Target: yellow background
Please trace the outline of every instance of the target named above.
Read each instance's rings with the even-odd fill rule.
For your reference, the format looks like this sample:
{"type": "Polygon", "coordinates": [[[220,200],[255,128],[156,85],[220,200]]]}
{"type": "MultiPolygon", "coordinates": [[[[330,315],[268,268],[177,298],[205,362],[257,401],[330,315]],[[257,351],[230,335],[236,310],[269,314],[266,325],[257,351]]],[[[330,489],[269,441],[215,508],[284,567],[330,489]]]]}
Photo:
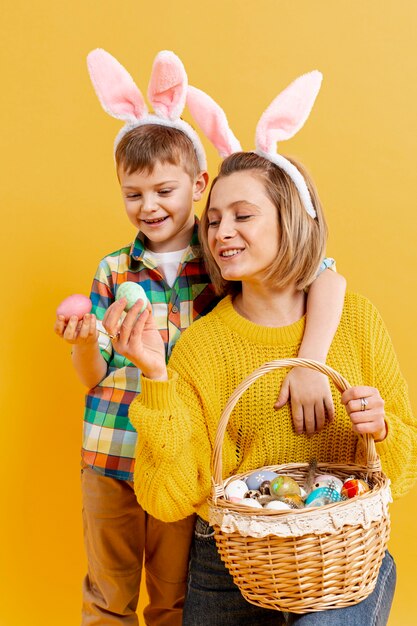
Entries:
{"type": "MultiPolygon", "coordinates": [[[[121,124],[104,114],[91,87],[85,64],[86,53],[97,46],[109,50],[129,69],[145,93],[154,55],[161,49],[173,49],[183,60],[192,83],[205,89],[224,106],[233,129],[246,149],[252,149],[256,120],[275,94],[301,73],[317,67],[324,73],[324,83],[313,113],[302,132],[281,150],[300,158],[312,171],[321,193],[330,226],[329,255],[334,256],[351,289],[367,294],[381,311],[389,328],[416,407],[415,365],[416,341],[416,188],[417,114],[416,47],[417,5],[414,0],[287,1],[273,0],[149,1],[118,0],[28,1],[3,2],[1,25],[1,120],[2,302],[1,413],[2,449],[0,626],[73,626],[79,623],[80,585],[85,566],[80,513],[79,470],[83,390],[70,366],[69,348],[52,333],[56,305],[70,293],[87,293],[99,258],[132,240],[133,232],[123,211],[112,160],[112,142],[121,124]]],[[[392,507],[392,549],[398,564],[398,586],[389,626],[410,626],[417,623],[415,595],[417,487],[392,507]]],[[[209,147],[210,173],[216,172],[217,157],[209,147]]]]}

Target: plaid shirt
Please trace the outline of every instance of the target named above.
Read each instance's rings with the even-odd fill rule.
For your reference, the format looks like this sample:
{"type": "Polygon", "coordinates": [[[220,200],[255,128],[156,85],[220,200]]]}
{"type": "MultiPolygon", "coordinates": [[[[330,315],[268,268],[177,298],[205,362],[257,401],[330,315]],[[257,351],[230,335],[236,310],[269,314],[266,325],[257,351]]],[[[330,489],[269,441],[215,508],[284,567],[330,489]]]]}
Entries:
{"type": "MultiPolygon", "coordinates": [[[[181,333],[195,320],[211,311],[218,300],[211,285],[203,261],[197,234],[198,223],[196,218],[192,239],[181,261],[178,274],[171,289],[165,281],[152,258],[152,253],[146,250],[140,232],[132,244],[105,257],[101,262],[94,278],[90,297],[93,304],[92,312],[97,316],[97,328],[104,331],[101,321],[108,307],[114,302],[119,285],[127,281],[139,282],[144,289],[151,303],[154,317],[164,342],[167,361],[181,333]]],[[[100,333],[99,338],[100,350],[108,365],[107,376],[94,388],[87,393],[85,406],[82,457],[85,463],[104,475],[123,480],[133,480],[134,456],[137,435],[128,418],[128,409],[131,402],[140,389],[140,372],[128,359],[115,352],[107,335],[100,333]]]]}

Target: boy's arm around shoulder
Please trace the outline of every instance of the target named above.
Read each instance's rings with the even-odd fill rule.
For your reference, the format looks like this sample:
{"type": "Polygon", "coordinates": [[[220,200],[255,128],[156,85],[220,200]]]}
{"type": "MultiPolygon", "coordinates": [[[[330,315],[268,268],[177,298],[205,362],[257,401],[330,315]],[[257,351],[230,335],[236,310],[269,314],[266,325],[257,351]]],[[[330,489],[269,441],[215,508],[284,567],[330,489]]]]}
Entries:
{"type": "MultiPolygon", "coordinates": [[[[297,357],[326,362],[328,352],[339,324],[343,309],[346,286],[346,281],[341,275],[330,269],[324,269],[310,286],[307,299],[306,322],[303,338],[297,357]]],[[[299,434],[305,432],[309,434],[320,431],[324,427],[326,418],[333,421],[334,415],[334,409],[329,382],[327,376],[305,368],[297,367],[290,371],[283,382],[275,407],[279,409],[290,399],[295,431],[299,434]]]]}
{"type": "Polygon", "coordinates": [[[298,356],[325,362],[332,342],[340,321],[343,309],[346,290],[346,279],[338,273],[330,269],[324,269],[310,286],[307,299],[307,310],[305,332],[298,356]]]}

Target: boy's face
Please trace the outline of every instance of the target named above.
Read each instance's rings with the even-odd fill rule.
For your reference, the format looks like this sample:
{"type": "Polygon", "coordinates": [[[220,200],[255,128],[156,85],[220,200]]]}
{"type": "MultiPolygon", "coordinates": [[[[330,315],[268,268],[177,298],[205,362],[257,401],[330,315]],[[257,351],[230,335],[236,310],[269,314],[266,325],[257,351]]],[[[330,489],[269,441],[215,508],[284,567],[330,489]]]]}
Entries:
{"type": "Polygon", "coordinates": [[[207,172],[201,172],[193,182],[182,166],[156,162],[152,173],[144,172],[135,172],[128,175],[121,167],[118,172],[126,211],[129,219],[133,225],[143,233],[147,241],[147,247],[154,252],[168,252],[183,249],[189,244],[194,224],[193,202],[200,200],[208,180],[207,172]]]}

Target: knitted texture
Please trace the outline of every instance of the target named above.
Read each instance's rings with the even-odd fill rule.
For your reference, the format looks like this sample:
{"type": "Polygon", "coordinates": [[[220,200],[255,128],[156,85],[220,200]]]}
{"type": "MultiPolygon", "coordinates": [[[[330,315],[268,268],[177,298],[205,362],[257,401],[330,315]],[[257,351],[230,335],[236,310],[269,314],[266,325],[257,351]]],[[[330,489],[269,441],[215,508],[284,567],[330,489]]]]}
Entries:
{"type": "MultiPolygon", "coordinates": [[[[211,488],[211,457],[218,421],[228,398],[242,380],[266,361],[297,356],[305,325],[305,317],[290,326],[275,328],[258,326],[235,313],[230,297],[225,297],[213,311],[193,324],[183,335],[175,347],[170,362],[168,382],[156,382],[142,377],[142,391],[131,404],[129,416],[138,433],[135,474],[135,489],[140,505],[154,516],[168,522],[180,519],[196,511],[204,519],[208,519],[207,499],[211,488]]],[[[338,371],[353,385],[368,385],[378,388],[385,401],[388,437],[376,446],[384,471],[391,479],[394,498],[403,495],[411,488],[417,477],[417,423],[412,414],[407,391],[388,333],[377,311],[369,301],[357,294],[347,294],[340,324],[329,352],[327,364],[338,371]]],[[[282,381],[289,370],[281,369],[269,373],[255,381],[239,400],[230,417],[223,446],[223,471],[225,477],[269,465],[308,461],[314,457],[320,462],[365,464],[362,447],[352,428],[338,391],[331,385],[336,414],[335,421],[313,436],[298,435],[294,433],[289,403],[278,412],[273,409],[282,381]]]]}

